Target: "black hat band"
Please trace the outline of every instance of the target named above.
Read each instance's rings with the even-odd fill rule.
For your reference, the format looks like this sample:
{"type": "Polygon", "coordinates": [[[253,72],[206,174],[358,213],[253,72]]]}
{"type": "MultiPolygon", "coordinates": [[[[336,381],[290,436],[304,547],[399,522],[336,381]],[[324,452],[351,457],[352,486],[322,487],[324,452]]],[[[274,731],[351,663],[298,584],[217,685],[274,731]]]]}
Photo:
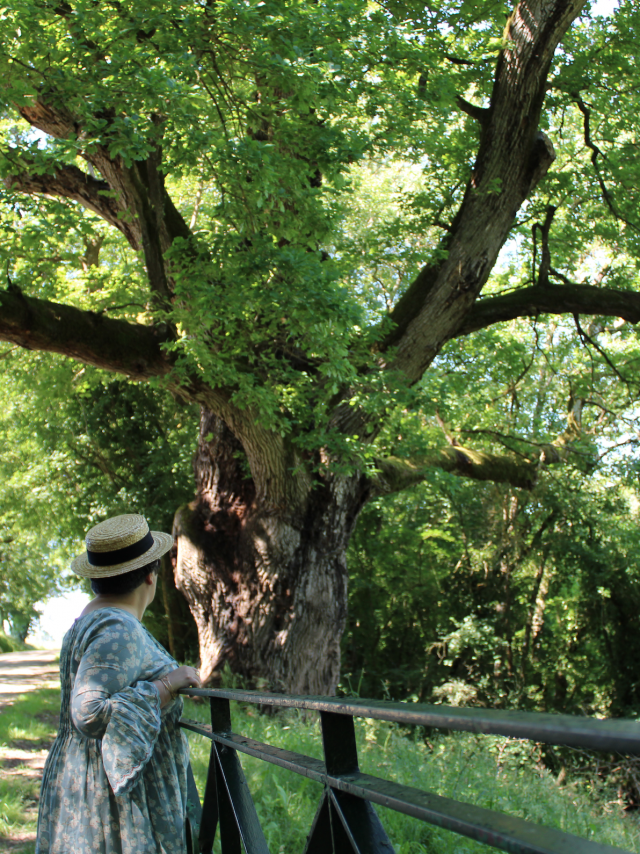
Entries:
{"type": "Polygon", "coordinates": [[[151,531],[148,531],[146,535],[139,541],[131,545],[116,550],[105,552],[94,552],[87,549],[87,558],[90,565],[95,566],[107,566],[120,564],[141,556],[150,549],[154,544],[154,540],[151,531]]]}

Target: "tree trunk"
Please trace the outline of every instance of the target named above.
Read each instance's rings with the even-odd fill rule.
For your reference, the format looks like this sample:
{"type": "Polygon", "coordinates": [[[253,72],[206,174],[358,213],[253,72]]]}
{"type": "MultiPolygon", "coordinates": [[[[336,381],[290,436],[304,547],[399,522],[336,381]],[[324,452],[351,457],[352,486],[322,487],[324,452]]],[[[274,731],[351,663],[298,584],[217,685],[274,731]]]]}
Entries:
{"type": "Polygon", "coordinates": [[[198,655],[198,636],[187,604],[182,594],[176,589],[174,573],[175,554],[170,553],[161,559],[160,580],[164,613],[166,619],[168,648],[172,656],[179,662],[192,661],[198,655]]]}
{"type": "Polygon", "coordinates": [[[306,501],[294,511],[288,503],[277,506],[259,497],[241,444],[220,417],[203,410],[195,469],[197,492],[194,502],[179,509],[173,523],[177,543],[176,584],[188,601],[198,629],[203,681],[212,683],[226,662],[250,683],[273,690],[307,694],[334,694],[339,677],[341,637],[345,626],[347,603],[346,547],[367,492],[366,480],[360,477],[316,476],[310,478],[306,501]]]}

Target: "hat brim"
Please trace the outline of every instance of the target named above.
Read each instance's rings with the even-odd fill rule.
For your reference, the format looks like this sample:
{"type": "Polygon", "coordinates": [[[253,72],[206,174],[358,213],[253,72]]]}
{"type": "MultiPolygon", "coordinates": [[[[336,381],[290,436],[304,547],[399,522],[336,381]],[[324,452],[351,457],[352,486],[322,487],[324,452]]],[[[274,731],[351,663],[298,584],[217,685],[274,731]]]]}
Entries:
{"type": "Polygon", "coordinates": [[[163,556],[172,548],[174,541],[172,535],[161,532],[151,531],[154,543],[143,555],[123,563],[106,566],[95,566],[89,563],[86,552],[74,559],[71,564],[72,571],[80,577],[93,578],[111,577],[126,573],[144,566],[163,556]]]}

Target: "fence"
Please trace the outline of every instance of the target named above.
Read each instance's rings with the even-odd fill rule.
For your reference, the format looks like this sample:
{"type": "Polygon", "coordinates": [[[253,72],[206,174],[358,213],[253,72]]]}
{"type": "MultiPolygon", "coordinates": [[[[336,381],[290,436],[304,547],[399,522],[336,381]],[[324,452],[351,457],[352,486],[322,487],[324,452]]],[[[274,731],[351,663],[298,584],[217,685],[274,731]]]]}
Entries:
{"type": "Polygon", "coordinates": [[[640,753],[640,723],[623,719],[605,720],[571,716],[472,708],[460,708],[342,698],[281,695],[255,691],[190,689],[180,692],[187,696],[209,698],[211,709],[211,726],[183,719],[180,725],[211,740],[211,754],[202,807],[192,774],[189,780],[189,811],[191,818],[189,853],[210,854],[219,824],[222,854],[240,854],[242,845],[246,854],[270,854],[237,753],[248,754],[324,784],[324,791],[304,847],[305,854],[393,854],[393,848],[372,804],[379,804],[514,854],[620,854],[622,849],[596,843],[512,816],[446,798],[359,772],[354,718],[374,718],[406,725],[507,736],[551,744],[629,754],[640,753]],[[319,711],[325,762],[252,740],[231,730],[230,700],[272,707],[319,711]]]}

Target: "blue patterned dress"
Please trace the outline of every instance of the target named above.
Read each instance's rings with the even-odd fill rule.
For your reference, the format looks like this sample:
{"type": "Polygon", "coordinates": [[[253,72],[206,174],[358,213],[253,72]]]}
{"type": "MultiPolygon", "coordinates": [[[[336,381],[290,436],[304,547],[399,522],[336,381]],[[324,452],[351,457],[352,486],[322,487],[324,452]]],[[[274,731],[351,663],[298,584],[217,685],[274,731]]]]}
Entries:
{"type": "Polygon", "coordinates": [[[188,744],[178,724],[182,711],[182,698],[178,698],[161,709],[158,689],[151,683],[178,665],[133,615],[119,608],[102,608],[77,619],[63,640],[60,662],[62,698],[59,731],[48,756],[42,781],[36,854],[184,854],[188,744]]]}

